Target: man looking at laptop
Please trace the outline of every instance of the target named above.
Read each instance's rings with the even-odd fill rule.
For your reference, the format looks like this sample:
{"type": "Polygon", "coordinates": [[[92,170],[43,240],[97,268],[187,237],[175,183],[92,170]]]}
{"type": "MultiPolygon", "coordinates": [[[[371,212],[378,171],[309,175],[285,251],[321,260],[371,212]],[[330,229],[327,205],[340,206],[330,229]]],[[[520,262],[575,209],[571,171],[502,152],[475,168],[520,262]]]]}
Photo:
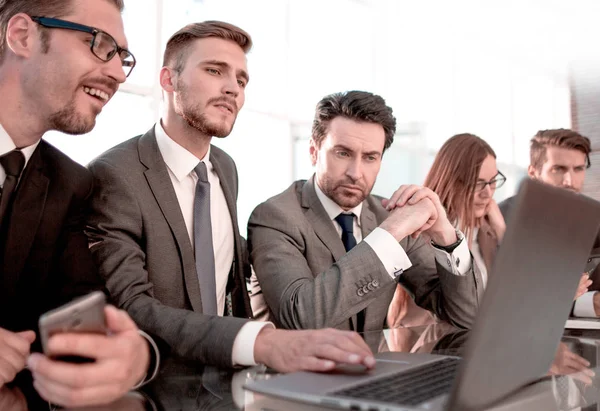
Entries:
{"type": "MultiPolygon", "coordinates": [[[[563,188],[581,194],[585,177],[586,169],[590,167],[589,155],[591,151],[591,144],[588,138],[570,129],[551,129],[547,130],[541,130],[531,139],[530,152],[530,164],[528,168],[528,177],[553,186],[563,188]]],[[[600,316],[600,271],[597,269],[585,274],[593,274],[587,284],[590,290],[577,299],[574,305],[573,315],[580,317],[595,317],[600,316]]],[[[514,203],[515,197],[511,197],[498,204],[505,220],[509,219],[514,203]]],[[[596,240],[592,254],[600,257],[600,233],[596,240]]]]}
{"type": "Polygon", "coordinates": [[[464,236],[450,224],[436,194],[429,189],[413,185],[400,187],[388,202],[382,205],[382,199],[371,194],[385,150],[392,144],[396,125],[392,111],[381,97],[365,91],[350,91],[326,96],[317,105],[310,143],[310,158],[317,171],[310,180],[298,180],[282,193],[259,205],[250,216],[248,231],[251,260],[264,297],[263,302],[256,286],[253,295],[255,312],[266,311],[265,301],[276,323],[285,328],[296,329],[331,327],[364,331],[382,329],[398,281],[414,296],[417,304],[434,312],[441,318],[462,327],[469,327],[474,318],[482,291],[481,276],[472,261],[464,236]],[[420,232],[427,234],[428,239],[419,236],[420,232]]]}

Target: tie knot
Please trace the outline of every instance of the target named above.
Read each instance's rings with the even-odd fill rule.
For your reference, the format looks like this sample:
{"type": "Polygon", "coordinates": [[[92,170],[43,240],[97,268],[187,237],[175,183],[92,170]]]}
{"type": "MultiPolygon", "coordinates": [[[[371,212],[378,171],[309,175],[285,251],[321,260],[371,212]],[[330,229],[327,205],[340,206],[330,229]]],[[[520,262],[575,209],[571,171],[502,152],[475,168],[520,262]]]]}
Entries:
{"type": "Polygon", "coordinates": [[[205,163],[201,161],[194,169],[196,173],[199,180],[200,181],[204,182],[208,182],[207,168],[205,163]]]}
{"type": "Polygon", "coordinates": [[[22,170],[25,164],[25,158],[23,154],[20,150],[14,150],[0,157],[0,163],[4,169],[7,176],[11,176],[16,177],[20,176],[22,170]]]}
{"type": "Polygon", "coordinates": [[[340,213],[335,219],[340,225],[343,231],[349,233],[353,233],[354,214],[352,213],[349,214],[345,213],[340,213]]]}

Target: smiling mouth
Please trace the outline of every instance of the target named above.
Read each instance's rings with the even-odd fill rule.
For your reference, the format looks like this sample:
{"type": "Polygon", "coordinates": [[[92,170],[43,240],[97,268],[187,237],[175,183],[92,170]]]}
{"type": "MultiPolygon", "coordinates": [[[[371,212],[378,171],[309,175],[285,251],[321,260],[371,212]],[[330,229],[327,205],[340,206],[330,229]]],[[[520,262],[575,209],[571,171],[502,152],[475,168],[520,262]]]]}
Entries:
{"type": "Polygon", "coordinates": [[[234,110],[233,109],[230,105],[224,104],[217,104],[214,106],[223,109],[224,109],[231,114],[234,114],[234,110]]]}
{"type": "Polygon", "coordinates": [[[101,90],[91,87],[83,86],[83,91],[87,94],[98,99],[99,100],[105,103],[109,100],[110,96],[105,92],[101,90]]]}

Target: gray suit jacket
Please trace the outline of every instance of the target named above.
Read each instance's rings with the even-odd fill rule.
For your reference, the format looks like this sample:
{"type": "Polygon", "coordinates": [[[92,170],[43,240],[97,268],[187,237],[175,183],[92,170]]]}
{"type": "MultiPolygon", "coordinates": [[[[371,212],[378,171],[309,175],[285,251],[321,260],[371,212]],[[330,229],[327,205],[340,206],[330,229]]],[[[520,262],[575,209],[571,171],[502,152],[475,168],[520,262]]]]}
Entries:
{"type": "MultiPolygon", "coordinates": [[[[360,243],[347,253],[337,232],[316,194],[313,177],[308,181],[297,181],[282,193],[259,205],[251,215],[248,228],[248,244],[252,263],[263,295],[253,290],[253,298],[264,298],[276,322],[285,328],[298,329],[332,327],[343,329],[351,329],[350,319],[365,308],[365,330],[377,330],[384,326],[388,308],[394,294],[396,283],[387,272],[372,248],[365,242],[360,243]]],[[[476,269],[464,276],[454,275],[436,262],[431,245],[422,237],[416,240],[408,238],[399,242],[412,261],[412,267],[400,276],[400,281],[406,289],[414,295],[417,304],[434,312],[443,319],[463,327],[469,327],[474,319],[483,290],[480,273],[476,269]]],[[[362,205],[361,223],[363,239],[389,215],[375,196],[369,196],[362,205]]]]}
{"type": "MultiPolygon", "coordinates": [[[[239,330],[247,320],[241,318],[209,316],[202,315],[200,289],[195,267],[194,253],[176,195],[165,164],[158,147],[153,128],[144,135],[133,138],[111,149],[90,163],[89,167],[95,179],[95,187],[87,230],[93,256],[112,296],[119,306],[127,311],[140,327],[163,343],[161,347],[181,357],[219,366],[231,366],[232,345],[239,330]]],[[[234,259],[227,289],[231,294],[234,316],[248,318],[251,314],[245,278],[250,273],[243,240],[238,231],[236,204],[237,192],[237,173],[234,162],[225,152],[212,145],[210,159],[220,179],[232,219],[235,246],[234,259]]]]}

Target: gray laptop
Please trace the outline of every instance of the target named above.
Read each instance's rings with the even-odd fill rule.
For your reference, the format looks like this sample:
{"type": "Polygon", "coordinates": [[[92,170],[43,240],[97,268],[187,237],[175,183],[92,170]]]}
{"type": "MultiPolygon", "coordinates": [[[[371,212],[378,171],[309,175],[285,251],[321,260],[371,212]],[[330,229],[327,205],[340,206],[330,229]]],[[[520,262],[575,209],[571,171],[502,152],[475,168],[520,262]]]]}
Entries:
{"type": "Polygon", "coordinates": [[[351,372],[343,368],[329,373],[298,372],[250,383],[246,388],[254,392],[294,401],[352,410],[477,410],[498,402],[519,388],[538,379],[547,373],[559,344],[578,284],[600,224],[600,203],[583,196],[526,179],[520,188],[515,209],[495,261],[481,307],[461,360],[457,357],[428,354],[384,353],[376,355],[377,363],[375,370],[351,372]]]}

